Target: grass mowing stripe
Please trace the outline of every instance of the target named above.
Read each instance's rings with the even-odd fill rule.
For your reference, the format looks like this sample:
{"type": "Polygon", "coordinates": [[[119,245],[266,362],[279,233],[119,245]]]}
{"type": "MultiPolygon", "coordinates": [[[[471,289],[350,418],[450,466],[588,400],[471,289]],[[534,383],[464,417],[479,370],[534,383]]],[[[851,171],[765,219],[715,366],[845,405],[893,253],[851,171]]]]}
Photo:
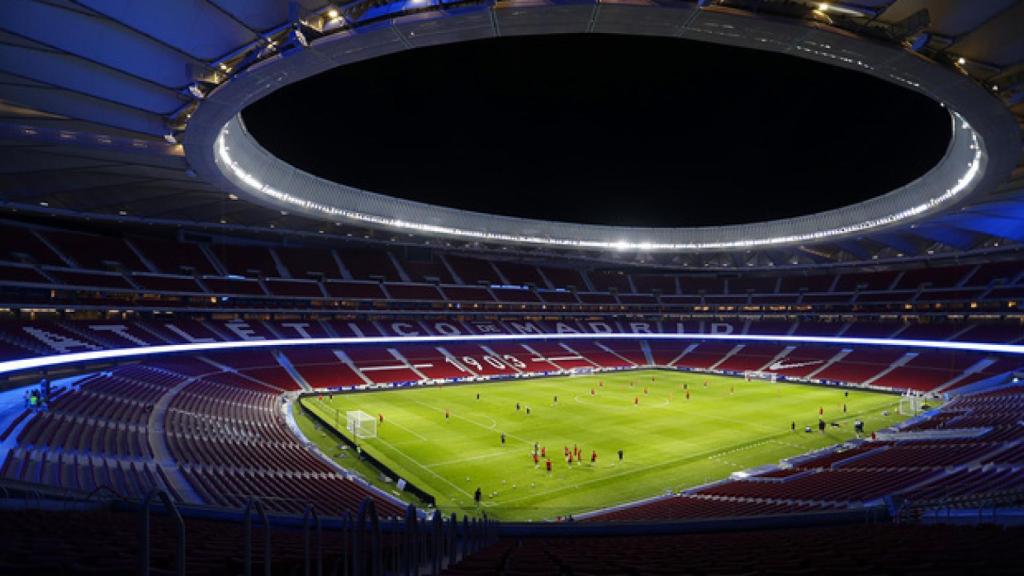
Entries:
{"type": "MultiPolygon", "coordinates": [[[[453,483],[446,478],[430,470],[429,467],[423,465],[400,450],[392,447],[393,450],[407,460],[414,466],[441,480],[461,493],[466,496],[470,496],[470,494],[453,483]]],[[[385,440],[379,440],[384,444],[390,446],[385,440]]]]}
{"type": "Polygon", "coordinates": [[[793,384],[777,384],[695,373],[642,370],[453,386],[412,388],[336,395],[323,401],[326,410],[357,410],[386,416],[377,438],[360,441],[361,447],[401,476],[434,495],[443,512],[477,513],[469,493],[480,486],[489,515],[505,520],[536,520],[615,505],[723,478],[733,471],[769,463],[844,441],[855,435],[845,422],[861,417],[870,432],[901,420],[895,413],[896,397],[865,390],[850,390],[793,384]],[[546,447],[554,468],[549,474],[531,458],[534,441],[546,447]],[[804,426],[817,427],[819,407],[825,409],[825,420],[841,424],[823,434],[802,432],[804,426]],[[578,444],[587,463],[569,468],[563,460],[563,450],[578,444]],[[615,465],[617,449],[625,449],[626,465],[615,465]],[[588,462],[592,449],[601,456],[593,466],[588,462]],[[501,447],[498,435],[504,431],[509,445],[501,447]],[[798,432],[790,432],[791,421],[799,425],[798,432]],[[531,416],[524,415],[526,406],[532,406],[531,416]],[[684,399],[686,386],[692,398],[684,399]]]}

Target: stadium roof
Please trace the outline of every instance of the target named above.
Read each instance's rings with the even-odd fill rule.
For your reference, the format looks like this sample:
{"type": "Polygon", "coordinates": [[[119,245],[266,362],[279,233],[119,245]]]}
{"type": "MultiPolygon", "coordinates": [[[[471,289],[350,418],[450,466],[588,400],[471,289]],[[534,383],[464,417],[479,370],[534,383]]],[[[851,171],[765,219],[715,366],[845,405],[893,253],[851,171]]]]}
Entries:
{"type": "MultiPolygon", "coordinates": [[[[896,258],[995,249],[1024,241],[1024,171],[1020,171],[1020,134],[1015,125],[1024,115],[1024,2],[1000,0],[982,3],[910,0],[866,1],[855,4],[770,1],[632,2],[449,2],[434,0],[338,2],[269,0],[197,0],[193,2],[128,3],[111,0],[9,0],[0,4],[0,107],[2,111],[1,205],[12,210],[135,222],[199,225],[232,230],[368,236],[382,240],[549,253],[569,252],[663,265],[762,266],[896,258]],[[481,230],[481,222],[465,221],[466,213],[436,213],[437,208],[387,205],[358,213],[371,218],[325,218],[304,204],[252,201],[240,176],[215,169],[212,143],[243,104],[269,89],[348,61],[421,45],[506,34],[591,31],[670,34],[788,51],[853,67],[860,65],[830,46],[856,47],[868,63],[908,85],[948,101],[984,138],[984,173],[957,197],[904,218],[885,220],[935,198],[935,184],[842,216],[781,224],[772,230],[698,233],[686,229],[656,240],[627,230],[532,230],[531,236],[586,241],[582,244],[521,241],[522,222],[495,228],[495,218],[487,217],[485,234],[459,234],[452,231],[481,230]],[[808,38],[827,48],[808,55],[808,38]],[[916,77],[894,77],[900,71],[913,71],[916,77]],[[783,242],[756,242],[765,238],[785,238],[783,242]],[[647,254],[651,248],[664,248],[665,254],[647,254]],[[881,225],[856,227],[857,222],[877,222],[881,225]]],[[[966,175],[966,157],[955,156],[962,172],[934,174],[947,190],[966,175]]],[[[973,130],[965,130],[948,154],[969,154],[973,130]]],[[[301,189],[289,181],[287,192],[301,189]]]]}

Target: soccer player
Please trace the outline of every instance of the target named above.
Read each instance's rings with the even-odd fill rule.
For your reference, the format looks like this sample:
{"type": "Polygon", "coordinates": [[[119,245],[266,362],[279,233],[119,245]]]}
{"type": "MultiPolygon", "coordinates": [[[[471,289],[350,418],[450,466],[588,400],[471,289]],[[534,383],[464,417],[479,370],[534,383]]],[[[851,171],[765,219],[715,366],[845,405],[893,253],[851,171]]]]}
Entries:
{"type": "Polygon", "coordinates": [[[556,395],[554,395],[553,398],[553,404],[557,405],[558,400],[558,396],[556,395]]]}
{"type": "Polygon", "coordinates": [[[597,455],[596,450],[592,450],[591,459],[591,463],[592,465],[596,463],[597,455]]]}
{"type": "Polygon", "coordinates": [[[595,389],[593,388],[591,388],[590,392],[592,396],[595,396],[595,389]]]}
{"type": "Polygon", "coordinates": [[[539,443],[535,441],[533,453],[536,454],[538,453],[539,445],[539,443]]]}
{"type": "Polygon", "coordinates": [[[846,414],[847,412],[847,406],[845,402],[843,404],[843,413],[846,414]]]}
{"type": "Polygon", "coordinates": [[[567,463],[570,467],[573,463],[573,455],[571,454],[569,454],[567,458],[567,463]]]}
{"type": "Polygon", "coordinates": [[[639,402],[639,396],[635,396],[634,401],[634,405],[637,406],[638,406],[639,402]]]}
{"type": "Polygon", "coordinates": [[[624,454],[622,449],[619,449],[617,453],[618,455],[618,457],[620,464],[623,460],[623,456],[624,454]]]}
{"type": "Polygon", "coordinates": [[[384,423],[384,417],[382,413],[379,413],[378,416],[380,425],[384,423]]]}
{"type": "Polygon", "coordinates": [[[546,447],[542,446],[541,449],[541,456],[546,458],[546,447]]]}
{"type": "Polygon", "coordinates": [[[690,398],[690,391],[687,390],[686,393],[686,399],[689,400],[690,398]]]}
{"type": "Polygon", "coordinates": [[[504,447],[506,443],[506,436],[504,432],[502,432],[500,436],[501,444],[504,447]]]}
{"type": "Polygon", "coordinates": [[[517,412],[520,411],[520,404],[518,401],[516,404],[516,410],[517,412]]]}
{"type": "Polygon", "coordinates": [[[647,395],[648,393],[648,388],[646,385],[644,388],[644,394],[647,395]]]}
{"type": "Polygon", "coordinates": [[[476,400],[480,400],[480,394],[478,391],[476,394],[476,400]]]}
{"type": "Polygon", "coordinates": [[[539,457],[537,453],[536,452],[531,456],[533,456],[533,460],[535,465],[535,469],[539,464],[539,457]]]}
{"type": "Polygon", "coordinates": [[[552,464],[550,458],[546,459],[546,472],[550,474],[552,470],[552,464]]]}
{"type": "Polygon", "coordinates": [[[708,387],[708,381],[706,380],[704,380],[703,384],[705,389],[706,388],[708,387]]]}
{"type": "Polygon", "coordinates": [[[474,495],[474,500],[476,505],[479,506],[481,502],[482,495],[481,488],[478,487],[475,492],[474,495]]]}
{"type": "Polygon", "coordinates": [[[529,416],[531,414],[531,410],[529,406],[526,406],[525,411],[527,416],[529,416]]]}
{"type": "Polygon", "coordinates": [[[445,413],[444,411],[446,421],[449,421],[450,417],[450,410],[447,408],[445,408],[445,413]]]}
{"type": "Polygon", "coordinates": [[[791,432],[795,432],[795,421],[791,421],[791,432]]]}
{"type": "Polygon", "coordinates": [[[569,451],[567,444],[565,447],[564,445],[564,457],[568,457],[569,451]]]}
{"type": "Polygon", "coordinates": [[[819,416],[823,416],[823,406],[822,406],[820,407],[819,408],[819,416]]]}

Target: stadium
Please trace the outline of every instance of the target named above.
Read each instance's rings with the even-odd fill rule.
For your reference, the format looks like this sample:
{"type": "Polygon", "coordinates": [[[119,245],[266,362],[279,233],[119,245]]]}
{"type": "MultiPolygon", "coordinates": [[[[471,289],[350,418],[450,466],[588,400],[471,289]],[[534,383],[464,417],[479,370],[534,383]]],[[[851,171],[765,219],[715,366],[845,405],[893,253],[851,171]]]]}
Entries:
{"type": "Polygon", "coordinates": [[[196,0],[192,1],[8,0],[0,3],[0,239],[0,574],[599,574],[1014,573],[1024,535],[1024,161],[1024,2],[728,0],[196,0]]]}

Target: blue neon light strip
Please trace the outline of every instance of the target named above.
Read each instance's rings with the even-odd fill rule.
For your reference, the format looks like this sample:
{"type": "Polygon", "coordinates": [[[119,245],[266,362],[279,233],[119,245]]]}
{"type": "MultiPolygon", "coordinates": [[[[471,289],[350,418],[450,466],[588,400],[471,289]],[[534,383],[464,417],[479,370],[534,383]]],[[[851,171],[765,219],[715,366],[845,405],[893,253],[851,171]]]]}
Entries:
{"type": "Polygon", "coordinates": [[[916,348],[1024,355],[1024,345],[895,339],[813,336],[711,334],[644,334],[622,333],[596,334],[571,333],[567,334],[513,334],[434,336],[380,337],[300,338],[272,340],[196,343],[115,349],[45,356],[0,362],[0,375],[29,370],[79,363],[136,358],[163,354],[277,347],[343,345],[465,342],[526,341],[558,339],[567,340],[599,339],[604,340],[709,340],[883,346],[916,348]]]}

